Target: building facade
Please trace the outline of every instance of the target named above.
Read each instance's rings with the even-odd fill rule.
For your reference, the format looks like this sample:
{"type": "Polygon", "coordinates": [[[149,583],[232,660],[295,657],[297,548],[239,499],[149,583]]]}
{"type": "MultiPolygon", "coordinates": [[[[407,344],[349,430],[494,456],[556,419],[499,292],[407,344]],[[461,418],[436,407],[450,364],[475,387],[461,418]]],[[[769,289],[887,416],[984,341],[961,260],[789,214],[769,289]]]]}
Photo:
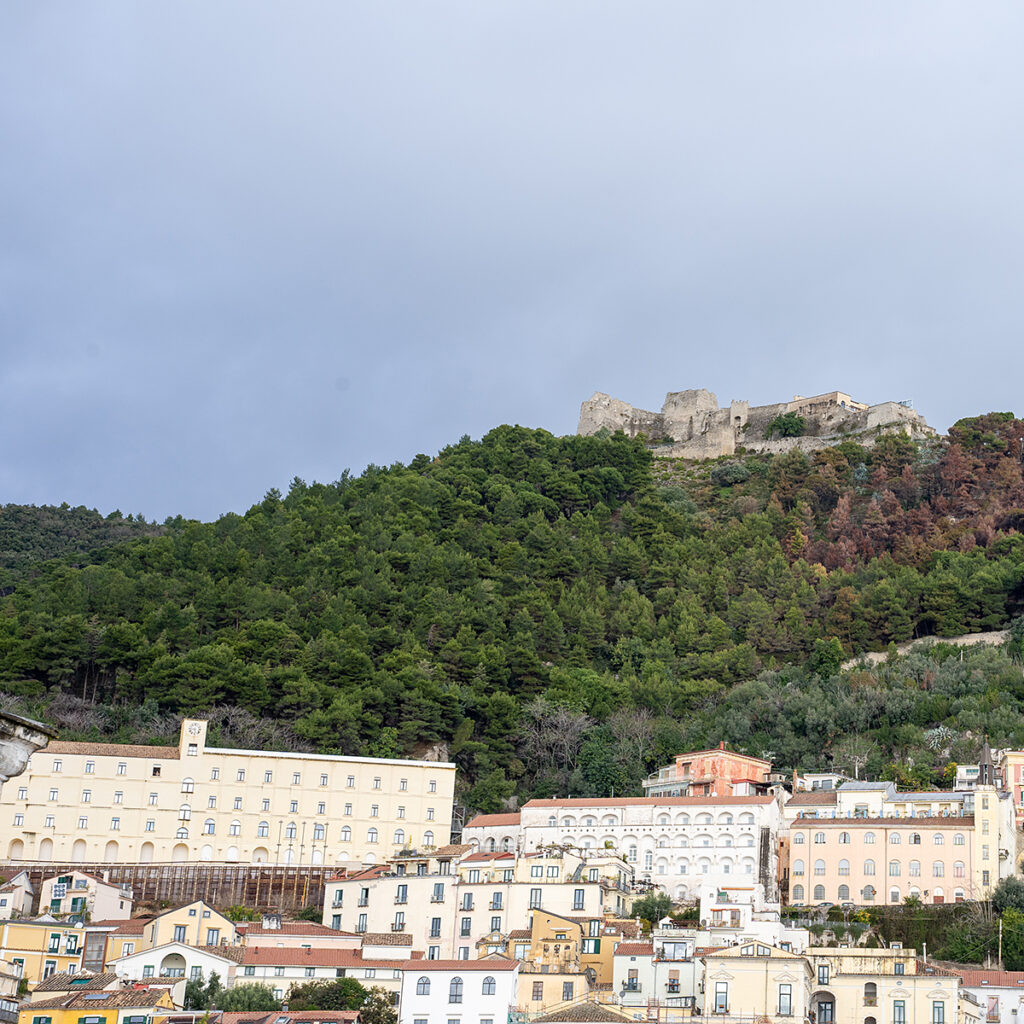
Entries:
{"type": "Polygon", "coordinates": [[[527,853],[553,846],[578,849],[581,853],[610,851],[623,856],[638,878],[658,885],[678,900],[694,899],[703,883],[719,884],[759,882],[770,896],[778,890],[778,842],[781,819],[780,804],[774,795],[713,797],[657,797],[595,800],[579,799],[529,801],[517,815],[482,815],[470,820],[463,832],[463,841],[484,848],[516,848],[527,853]]]}
{"type": "Polygon", "coordinates": [[[515,1004],[519,970],[518,962],[501,957],[494,956],[470,961],[409,961],[404,965],[398,1024],[505,1024],[515,1004]]]}
{"type": "Polygon", "coordinates": [[[254,863],[353,865],[378,862],[401,848],[443,846],[450,836],[455,770],[451,763],[345,757],[302,753],[215,748],[206,745],[207,722],[197,719],[183,720],[177,748],[55,741],[33,755],[25,773],[0,788],[0,822],[3,826],[4,853],[11,861],[106,862],[167,862],[191,860],[254,863]]]}

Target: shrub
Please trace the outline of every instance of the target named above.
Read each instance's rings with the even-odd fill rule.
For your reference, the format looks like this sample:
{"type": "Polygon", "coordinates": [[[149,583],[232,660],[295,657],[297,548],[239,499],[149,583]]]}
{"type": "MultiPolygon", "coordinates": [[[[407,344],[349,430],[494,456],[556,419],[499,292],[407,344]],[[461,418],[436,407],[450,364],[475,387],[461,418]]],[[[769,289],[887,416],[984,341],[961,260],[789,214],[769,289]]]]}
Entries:
{"type": "Polygon", "coordinates": [[[734,462],[717,466],[712,470],[710,475],[712,482],[721,487],[725,487],[746,482],[750,476],[749,470],[741,463],[734,462]]]}

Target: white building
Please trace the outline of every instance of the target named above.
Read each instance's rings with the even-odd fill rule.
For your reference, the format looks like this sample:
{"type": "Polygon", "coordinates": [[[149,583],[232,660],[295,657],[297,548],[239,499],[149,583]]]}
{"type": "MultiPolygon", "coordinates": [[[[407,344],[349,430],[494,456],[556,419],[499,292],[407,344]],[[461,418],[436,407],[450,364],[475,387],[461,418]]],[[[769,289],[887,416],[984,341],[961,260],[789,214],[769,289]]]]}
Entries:
{"type": "Polygon", "coordinates": [[[1017,1024],[1024,1019],[1024,972],[955,968],[963,983],[963,990],[979,1004],[983,1014],[982,1019],[988,1024],[1017,1024]]]}
{"type": "Polygon", "coordinates": [[[57,916],[87,914],[94,920],[116,920],[130,918],[133,904],[133,894],[130,889],[107,881],[96,875],[76,870],[67,873],[46,878],[40,884],[40,912],[57,916]]]}
{"type": "Polygon", "coordinates": [[[401,989],[399,1024],[505,1024],[516,1002],[519,962],[498,956],[489,956],[481,959],[466,961],[409,961],[404,965],[401,989]]]}
{"type": "Polygon", "coordinates": [[[482,849],[517,849],[529,853],[551,845],[575,847],[585,853],[609,850],[622,855],[640,879],[650,880],[678,900],[695,899],[702,883],[725,884],[760,883],[771,896],[777,891],[780,806],[776,796],[748,796],[530,800],[518,814],[478,815],[464,828],[462,839],[482,849]]]}
{"type": "Polygon", "coordinates": [[[144,981],[210,978],[211,974],[216,973],[224,987],[230,987],[234,983],[237,965],[243,953],[242,947],[217,946],[190,946],[183,942],[173,941],[123,956],[110,962],[107,968],[123,979],[144,981]]]}

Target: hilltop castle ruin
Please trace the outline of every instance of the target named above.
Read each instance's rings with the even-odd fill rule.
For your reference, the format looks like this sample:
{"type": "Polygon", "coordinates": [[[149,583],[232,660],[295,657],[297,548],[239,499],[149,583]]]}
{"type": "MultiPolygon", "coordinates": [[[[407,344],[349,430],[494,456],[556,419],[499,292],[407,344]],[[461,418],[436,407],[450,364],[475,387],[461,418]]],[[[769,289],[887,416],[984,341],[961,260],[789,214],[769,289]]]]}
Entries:
{"type": "Polygon", "coordinates": [[[835,445],[848,438],[868,447],[882,434],[900,432],[915,438],[933,436],[937,432],[906,403],[888,402],[870,406],[855,401],[848,395],[838,391],[812,397],[795,396],[793,401],[754,407],[746,401],[734,401],[720,409],[715,395],[704,388],[668,393],[660,412],[645,411],[599,391],[582,404],[577,434],[592,435],[602,430],[623,431],[632,438],[642,433],[650,442],[661,442],[658,455],[695,459],[707,459],[735,454],[739,447],[749,452],[780,453],[794,449],[815,450],[835,445]],[[768,427],[778,416],[791,412],[805,420],[804,433],[797,437],[768,437],[768,427]]]}

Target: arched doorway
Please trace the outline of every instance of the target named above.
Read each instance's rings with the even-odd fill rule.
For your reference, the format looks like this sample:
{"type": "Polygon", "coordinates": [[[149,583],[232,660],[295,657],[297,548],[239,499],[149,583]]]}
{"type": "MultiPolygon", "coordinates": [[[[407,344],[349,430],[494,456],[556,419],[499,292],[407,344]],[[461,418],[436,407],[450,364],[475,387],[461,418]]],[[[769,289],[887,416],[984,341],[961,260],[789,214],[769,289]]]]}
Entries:
{"type": "Polygon", "coordinates": [[[39,859],[45,861],[50,861],[53,857],[53,840],[48,837],[41,841],[39,849],[39,859]]]}
{"type": "Polygon", "coordinates": [[[19,860],[23,859],[24,851],[24,842],[20,839],[13,839],[9,845],[9,860],[19,860]]]}
{"type": "Polygon", "coordinates": [[[160,966],[160,977],[184,978],[186,969],[186,962],[183,956],[179,953],[169,953],[162,960],[160,966]]]}
{"type": "Polygon", "coordinates": [[[236,862],[239,858],[238,850],[237,846],[229,846],[226,851],[225,857],[228,862],[236,862]]]}
{"type": "Polygon", "coordinates": [[[323,863],[323,853],[319,848],[315,848],[312,852],[312,864],[318,865],[323,863]]]}
{"type": "Polygon", "coordinates": [[[204,844],[201,848],[200,853],[200,861],[208,861],[212,860],[212,855],[213,853],[212,846],[208,844],[204,844]]]}
{"type": "Polygon", "coordinates": [[[72,854],[72,859],[74,862],[81,863],[86,859],[87,846],[85,840],[81,839],[77,839],[73,845],[72,854]]]}
{"type": "Polygon", "coordinates": [[[140,862],[145,863],[149,863],[153,861],[154,853],[154,843],[146,841],[148,842],[143,843],[140,852],[140,862]]]}
{"type": "Polygon", "coordinates": [[[177,843],[172,850],[172,861],[177,862],[182,862],[188,859],[188,846],[183,843],[177,843]]]}
{"type": "Polygon", "coordinates": [[[263,847],[258,847],[253,850],[252,859],[252,863],[265,863],[269,861],[269,851],[263,847]]]}
{"type": "Polygon", "coordinates": [[[107,863],[111,863],[116,862],[118,858],[119,848],[117,841],[111,840],[106,845],[104,853],[104,861],[107,863]]]}

